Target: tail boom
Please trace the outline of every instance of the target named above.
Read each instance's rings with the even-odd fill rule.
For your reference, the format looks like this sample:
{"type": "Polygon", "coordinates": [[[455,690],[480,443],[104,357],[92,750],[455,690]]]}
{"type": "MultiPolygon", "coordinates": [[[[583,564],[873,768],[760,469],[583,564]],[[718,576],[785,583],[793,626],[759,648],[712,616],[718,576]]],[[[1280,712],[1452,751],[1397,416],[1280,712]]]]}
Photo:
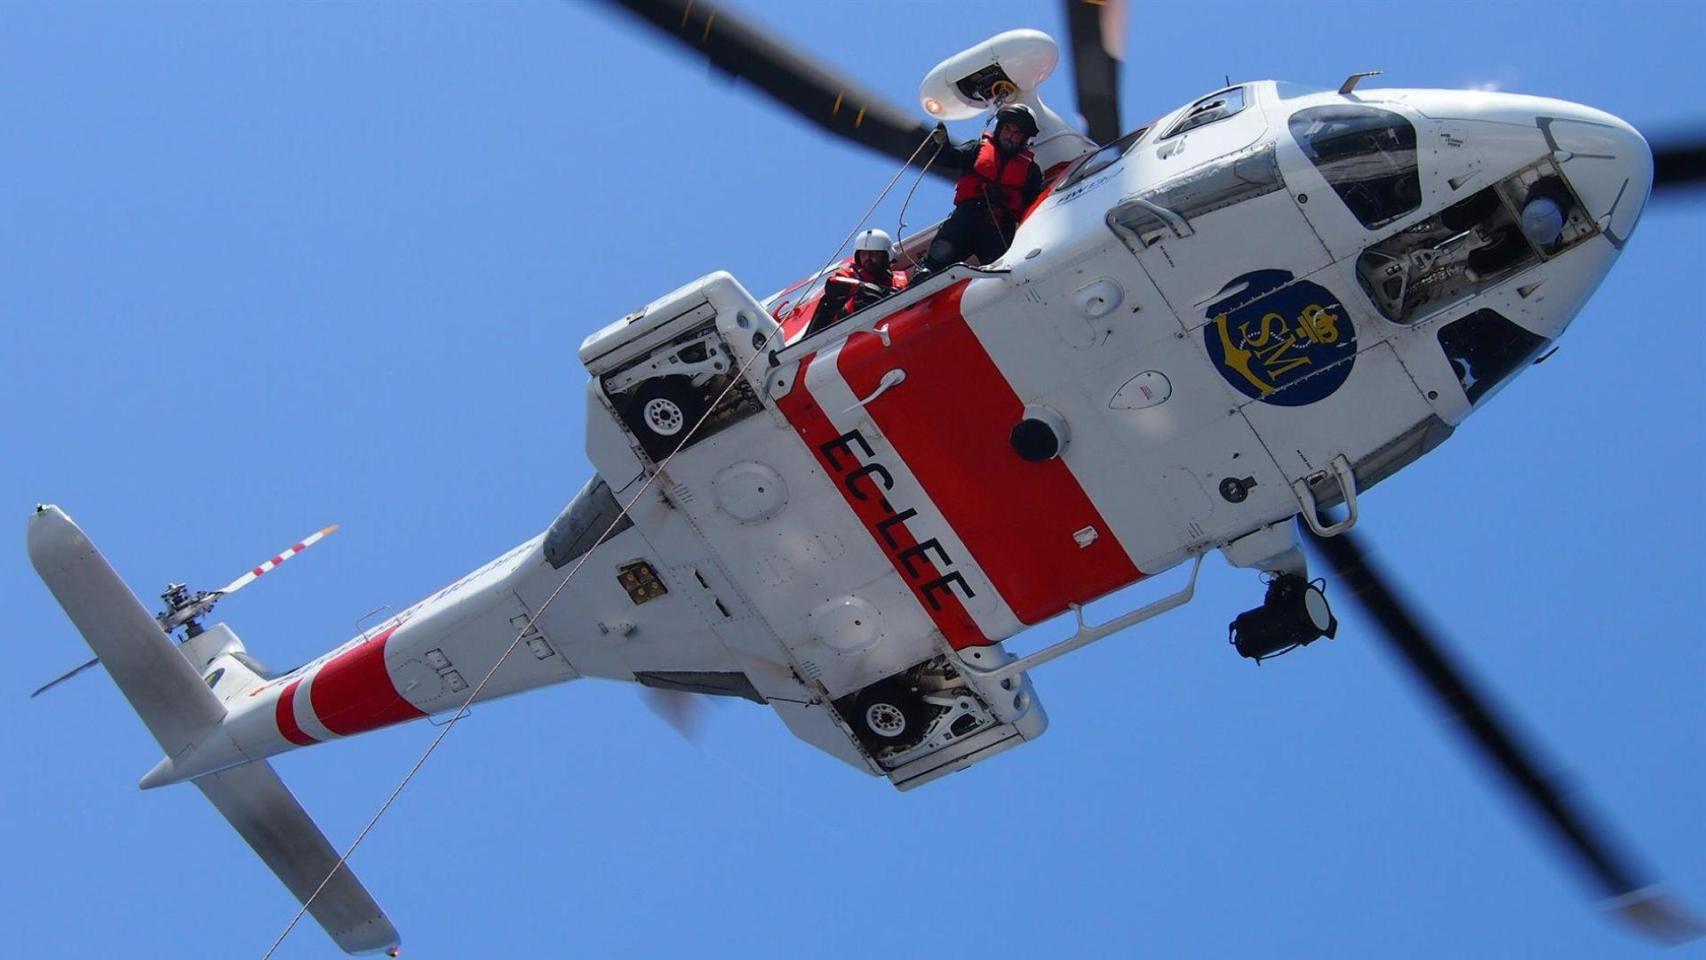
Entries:
{"type": "Polygon", "coordinates": [[[226,705],[210,686],[221,678],[217,670],[205,681],[78,526],[58,507],[41,505],[30,519],[27,541],[32,564],[167,756],[143,781],[144,786],[190,778],[344,951],[354,953],[393,949],[399,944],[398,932],[353,874],[343,865],[331,844],[265,761],[252,761],[233,736],[226,705]]]}

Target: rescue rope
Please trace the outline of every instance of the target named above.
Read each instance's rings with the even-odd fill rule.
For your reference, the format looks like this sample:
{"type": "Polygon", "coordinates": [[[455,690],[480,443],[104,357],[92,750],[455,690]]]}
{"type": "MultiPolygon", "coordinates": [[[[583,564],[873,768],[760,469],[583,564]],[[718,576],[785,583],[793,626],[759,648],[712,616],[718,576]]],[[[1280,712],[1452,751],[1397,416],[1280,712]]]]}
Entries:
{"type": "Polygon", "coordinates": [[[917,188],[925,175],[939,156],[947,141],[945,134],[938,144],[936,149],[920,170],[903,202],[898,216],[895,243],[897,248],[903,247],[906,224],[905,216],[917,188]]]}
{"type": "MultiPolygon", "coordinates": [[[[925,146],[937,137],[938,131],[934,129],[919,144],[856,223],[851,231],[834,250],[819,271],[813,274],[814,278],[825,272],[836,260],[845,246],[852,240],[899,180],[906,170],[920,154],[925,146]]],[[[945,132],[941,135],[945,142],[945,132]]]]}
{"type": "MultiPolygon", "coordinates": [[[[757,360],[768,355],[767,351],[757,349],[733,374],[720,393],[682,438],[681,443],[664,458],[597,540],[576,562],[569,572],[530,617],[503,653],[485,674],[383,802],[379,808],[339,857],[337,862],[297,911],[284,929],[260,959],[270,960],[325,888],[338,873],[438,747],[464,716],[494,675],[518,648],[524,636],[535,629],[536,623],[597,550],[618,528],[656,480],[666,472],[670,464],[746,375],[757,360]]],[[[818,273],[826,270],[911,164],[934,135],[933,130],[884,188],[853,230],[841,243],[818,273]]]]}

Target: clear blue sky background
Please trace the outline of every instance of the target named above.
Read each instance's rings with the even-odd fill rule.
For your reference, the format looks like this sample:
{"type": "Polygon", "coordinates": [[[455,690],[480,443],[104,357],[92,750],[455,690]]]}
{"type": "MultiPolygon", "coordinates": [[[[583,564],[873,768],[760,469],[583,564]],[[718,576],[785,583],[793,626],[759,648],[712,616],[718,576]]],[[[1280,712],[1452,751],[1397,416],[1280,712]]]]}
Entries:
{"type": "MultiPolygon", "coordinates": [[[[543,528],[586,478],[578,342],[593,329],[692,277],[723,267],[764,293],[817,266],[893,170],[891,162],[849,150],[717,79],[619,14],[583,4],[28,4],[0,2],[0,509],[14,518],[0,573],[9,621],[0,807],[0,910],[10,957],[260,956],[295,904],[194,789],[135,790],[158,750],[103,674],[90,674],[33,703],[26,693],[88,652],[26,562],[23,522],[38,499],[65,505],[145,599],[171,578],[209,589],[325,522],[343,531],[220,610],[263,660],[288,667],[344,639],[373,606],[400,608],[543,528]]],[[[1214,559],[1193,606],[1034,675],[1054,724],[1043,740],[907,796],[796,743],[767,710],[737,703],[712,710],[702,748],[677,738],[624,686],[588,681],[475,709],[353,859],[416,957],[714,955],[1622,956],[1650,953],[1593,910],[1574,876],[1487,780],[1348,606],[1340,639],[1256,669],[1224,647],[1226,621],[1259,598],[1257,578],[1214,559]]],[[[1439,451],[1367,497],[1364,529],[1387,561],[1557,762],[1682,896],[1706,909],[1706,658],[1700,629],[1703,327],[1697,298],[1706,197],[1657,206],[1553,360],[1527,374],[1439,451]]],[[[1706,13],[1695,3],[1135,4],[1123,97],[1131,126],[1232,79],[1278,77],[1323,85],[1377,66],[1395,86],[1497,86],[1588,102],[1656,133],[1706,123],[1706,13]]],[[[934,62],[1002,28],[1064,29],[1055,3],[749,2],[742,8],[906,105],[934,62]]],[[[424,722],[287,756],[277,766],[336,843],[350,839],[436,731],[424,722]]],[[[312,926],[297,930],[279,956],[327,957],[335,948],[312,926]]],[[[913,221],[946,209],[946,188],[924,185],[913,221]]],[[[1044,92],[1070,113],[1065,71],[1044,92]]]]}

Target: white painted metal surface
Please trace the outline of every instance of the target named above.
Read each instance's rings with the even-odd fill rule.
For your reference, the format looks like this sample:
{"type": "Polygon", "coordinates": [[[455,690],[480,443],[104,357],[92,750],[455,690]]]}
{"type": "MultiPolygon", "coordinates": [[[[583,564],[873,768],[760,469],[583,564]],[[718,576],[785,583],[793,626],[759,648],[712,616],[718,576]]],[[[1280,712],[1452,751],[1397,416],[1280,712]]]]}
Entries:
{"type": "MultiPolygon", "coordinates": [[[[484,700],[590,675],[767,702],[797,738],[907,789],[1039,736],[1048,723],[1026,670],[1185,602],[1191,587],[1098,627],[1083,621],[1086,602],[1184,562],[1221,548],[1233,562],[1290,570],[1300,560],[1277,533],[1299,512],[1324,535],[1356,522],[1358,493],[1427,451],[1527,363],[1533,352],[1496,353],[1497,343],[1544,346],[1563,332],[1615,260],[1640,214],[1651,182],[1651,157],[1639,135],[1613,116],[1558,100],[1460,91],[1371,90],[1300,95],[1267,81],[1226,88],[1180,107],[1081,178],[1069,167],[1019,228],[1008,255],[985,271],[959,267],[784,349],[780,326],[732,276],[713,272],[587,337],[587,455],[615,502],[587,511],[598,527],[573,556],[554,556],[540,535],[288,675],[264,676],[223,624],[179,652],[65,514],[47,507],[30,524],[31,559],[167,753],[145,786],[195,777],[236,824],[257,809],[305,837],[312,827],[257,759],[460,706],[490,672],[484,700]],[[1555,168],[1578,229],[1567,244],[1499,249],[1518,197],[1555,168]],[[1397,315],[1374,299],[1370,249],[1393,269],[1466,290],[1397,315]],[[1032,624],[1070,611],[1080,630],[1063,645],[1017,660],[1000,645],[1032,624]],[[1059,455],[1036,464],[1017,457],[1008,433],[1031,410],[1063,440],[1059,455]],[[915,718],[863,699],[884,683],[916,694],[915,718]],[[924,733],[891,749],[881,739],[916,727],[924,733]],[[1339,499],[1350,509],[1338,522],[1319,512],[1339,499]]],[[[1038,106],[1046,131],[1037,152],[1072,160],[1086,145],[1033,97],[1059,55],[1047,36],[1018,30],[947,59],[927,77],[920,96],[934,116],[967,117],[994,104],[965,98],[955,85],[964,72],[999,65],[1012,85],[1010,99],[1038,106]]],[[[245,835],[295,890],[304,870],[248,830],[245,835]]]]}

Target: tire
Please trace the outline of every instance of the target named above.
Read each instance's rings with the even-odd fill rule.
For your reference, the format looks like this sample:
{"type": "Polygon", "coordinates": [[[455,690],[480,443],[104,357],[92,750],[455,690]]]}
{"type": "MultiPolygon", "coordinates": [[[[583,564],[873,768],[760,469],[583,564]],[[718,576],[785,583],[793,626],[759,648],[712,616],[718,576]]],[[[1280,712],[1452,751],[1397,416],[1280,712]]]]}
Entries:
{"type": "Polygon", "coordinates": [[[930,716],[925,703],[912,691],[897,681],[885,680],[866,688],[854,700],[849,719],[860,738],[872,752],[883,749],[907,749],[922,741],[927,731],[930,716]]]}
{"type": "Polygon", "coordinates": [[[687,438],[704,413],[704,404],[685,379],[670,377],[646,382],[637,389],[628,405],[626,418],[632,430],[654,461],[661,461],[676,450],[687,438]]]}

